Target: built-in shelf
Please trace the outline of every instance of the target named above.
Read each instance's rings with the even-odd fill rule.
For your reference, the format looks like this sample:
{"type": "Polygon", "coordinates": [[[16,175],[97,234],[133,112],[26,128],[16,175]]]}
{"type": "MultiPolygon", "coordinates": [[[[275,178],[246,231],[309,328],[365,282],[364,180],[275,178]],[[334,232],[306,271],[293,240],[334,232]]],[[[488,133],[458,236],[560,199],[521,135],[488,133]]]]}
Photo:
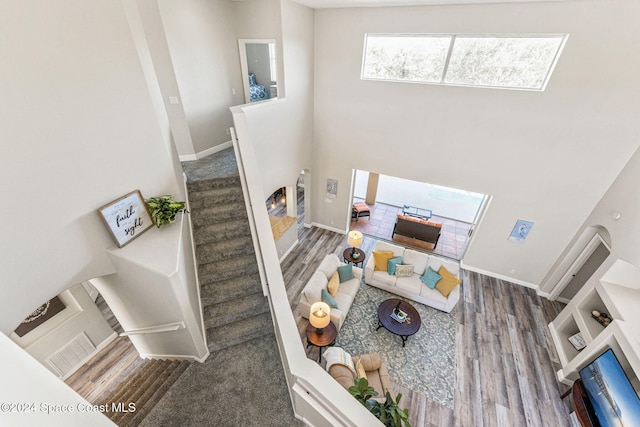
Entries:
{"type": "MultiPolygon", "coordinates": [[[[638,328],[640,317],[640,291],[611,283],[610,277],[619,278],[620,274],[617,270],[615,275],[606,273],[607,281],[603,280],[596,284],[586,284],[548,326],[559,356],[562,367],[557,373],[559,381],[571,385],[578,377],[581,369],[609,348],[613,350],[637,391],[640,389],[640,328],[638,328]],[[582,335],[587,346],[579,352],[567,339],[579,331],[582,335]],[[613,320],[607,327],[602,326],[590,313],[594,310],[607,313],[613,320]]],[[[628,267],[623,274],[627,274],[628,267]]]]}
{"type": "Polygon", "coordinates": [[[600,333],[604,331],[605,327],[596,320],[591,314],[594,309],[600,312],[610,314],[605,304],[595,288],[577,305],[577,312],[579,317],[583,320],[586,327],[586,331],[583,331],[583,335],[588,332],[588,337],[584,338],[589,342],[595,339],[600,333]]]}

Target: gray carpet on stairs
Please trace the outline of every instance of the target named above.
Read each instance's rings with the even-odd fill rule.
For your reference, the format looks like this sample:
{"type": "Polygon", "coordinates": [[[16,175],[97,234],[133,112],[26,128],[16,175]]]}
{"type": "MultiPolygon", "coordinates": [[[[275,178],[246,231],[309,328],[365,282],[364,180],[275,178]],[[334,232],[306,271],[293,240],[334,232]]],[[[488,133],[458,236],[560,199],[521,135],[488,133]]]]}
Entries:
{"type": "Polygon", "coordinates": [[[263,296],[233,149],[228,149],[196,161],[182,164],[188,179],[189,195],[201,291],[208,345],[212,355],[203,363],[193,362],[144,419],[140,426],[303,426],[302,422],[295,419],[275,336],[267,299],[263,296]]]}
{"type": "Polygon", "coordinates": [[[242,344],[213,353],[204,363],[192,363],[139,426],[143,427],[208,426],[217,427],[258,426],[304,426],[294,416],[274,334],[269,334],[242,344]]]}

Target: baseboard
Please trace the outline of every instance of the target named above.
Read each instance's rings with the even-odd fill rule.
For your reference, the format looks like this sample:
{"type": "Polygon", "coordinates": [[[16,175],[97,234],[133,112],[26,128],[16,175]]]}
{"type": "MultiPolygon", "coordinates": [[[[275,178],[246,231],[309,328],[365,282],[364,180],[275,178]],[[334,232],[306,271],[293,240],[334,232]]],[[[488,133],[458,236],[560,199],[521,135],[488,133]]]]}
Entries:
{"type": "Polygon", "coordinates": [[[298,245],[299,241],[297,238],[296,240],[290,248],[280,257],[279,262],[281,262],[291,253],[294,248],[298,245]]]}
{"type": "Polygon", "coordinates": [[[313,222],[312,222],[311,226],[316,227],[341,234],[345,235],[347,234],[345,230],[339,229],[332,227],[326,226],[326,225],[313,222]]]}
{"type": "Polygon", "coordinates": [[[232,147],[232,141],[229,141],[202,151],[194,154],[182,155],[179,156],[179,160],[182,162],[187,161],[194,161],[210,155],[228,148],[232,147]]]}
{"type": "Polygon", "coordinates": [[[198,359],[196,356],[174,355],[152,354],[144,353],[140,353],[140,357],[144,359],[158,359],[163,360],[167,359],[178,360],[183,360],[196,361],[201,363],[205,361],[209,357],[210,353],[208,350],[204,357],[198,359]]]}
{"type": "Polygon", "coordinates": [[[532,283],[517,279],[493,272],[471,266],[465,265],[462,259],[460,264],[463,269],[481,274],[501,280],[513,283],[530,288],[534,289],[539,295],[543,295],[542,293],[538,292],[539,286],[532,283]]]}

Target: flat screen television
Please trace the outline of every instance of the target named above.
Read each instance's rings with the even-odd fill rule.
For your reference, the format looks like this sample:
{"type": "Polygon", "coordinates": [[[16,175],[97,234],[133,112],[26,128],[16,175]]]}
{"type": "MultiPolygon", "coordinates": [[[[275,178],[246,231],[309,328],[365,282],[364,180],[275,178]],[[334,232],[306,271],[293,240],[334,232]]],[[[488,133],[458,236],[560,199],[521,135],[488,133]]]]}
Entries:
{"type": "Polygon", "coordinates": [[[640,426],[640,400],[612,350],[610,348],[579,372],[580,377],[594,412],[590,415],[594,426],[608,427],[612,426],[621,427],[640,426]]]}

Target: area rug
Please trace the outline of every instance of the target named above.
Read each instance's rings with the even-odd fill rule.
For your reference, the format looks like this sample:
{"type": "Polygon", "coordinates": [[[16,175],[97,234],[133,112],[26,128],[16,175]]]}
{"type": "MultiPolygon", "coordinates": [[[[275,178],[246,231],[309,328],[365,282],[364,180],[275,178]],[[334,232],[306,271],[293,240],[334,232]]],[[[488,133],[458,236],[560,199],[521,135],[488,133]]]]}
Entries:
{"type": "Polygon", "coordinates": [[[383,327],[376,331],[378,325],[377,308],[380,303],[389,298],[399,297],[383,290],[362,283],[356,297],[338,334],[335,345],[344,349],[351,354],[362,354],[376,351],[387,366],[392,381],[407,388],[424,394],[429,399],[453,409],[455,378],[455,339],[456,327],[454,315],[440,311],[418,303],[410,301],[420,315],[422,323],[420,330],[408,339],[404,348],[400,337],[391,333],[383,327]]]}

